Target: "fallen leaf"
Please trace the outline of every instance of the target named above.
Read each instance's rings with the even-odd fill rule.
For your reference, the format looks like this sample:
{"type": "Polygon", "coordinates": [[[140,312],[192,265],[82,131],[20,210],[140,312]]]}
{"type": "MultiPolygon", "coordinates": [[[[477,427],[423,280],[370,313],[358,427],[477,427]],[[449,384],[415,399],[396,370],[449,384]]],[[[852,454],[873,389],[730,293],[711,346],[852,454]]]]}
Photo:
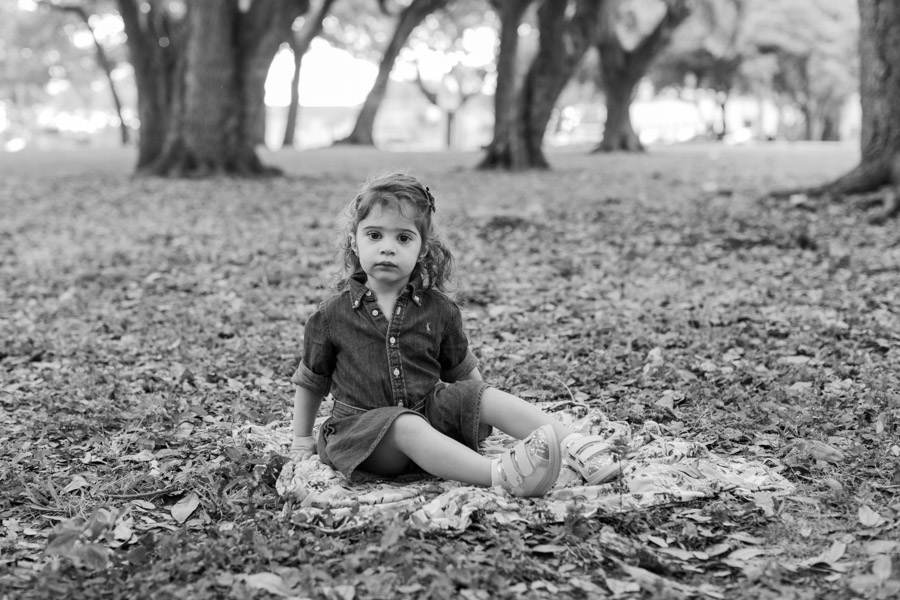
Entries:
{"type": "Polygon", "coordinates": [[[755,492],[753,495],[754,504],[763,511],[766,516],[771,517],[775,515],[774,502],[772,494],[767,492],[755,492]]]}
{"type": "Polygon", "coordinates": [[[867,554],[871,557],[875,557],[882,554],[888,554],[893,552],[900,546],[900,542],[889,540],[874,540],[867,543],[865,547],[867,554]]]}
{"type": "Polygon", "coordinates": [[[567,549],[565,546],[552,544],[545,544],[541,545],[538,545],[531,548],[531,552],[536,553],[545,553],[550,554],[559,552],[563,552],[567,549]]]}
{"type": "Polygon", "coordinates": [[[755,536],[742,532],[737,532],[728,535],[727,537],[735,540],[744,542],[750,544],[759,545],[764,543],[765,541],[763,538],[755,536]]]}
{"type": "Polygon", "coordinates": [[[122,461],[123,460],[138,462],[148,462],[153,461],[155,457],[152,452],[146,449],[144,449],[137,453],[121,457],[122,461]]]}
{"type": "Polygon", "coordinates": [[[885,520],[881,515],[866,505],[860,505],[858,512],[858,519],[861,524],[866,527],[877,527],[883,524],[885,520]]]}
{"type": "Polygon", "coordinates": [[[264,590],[277,596],[288,597],[295,595],[292,588],[288,587],[281,576],[270,572],[263,572],[244,576],[244,582],[249,588],[264,590]]]}
{"type": "Polygon", "coordinates": [[[660,548],[656,551],[673,556],[682,560],[689,560],[695,558],[694,553],[680,548],[667,547],[663,548],[660,548]]]}
{"type": "Polygon", "coordinates": [[[892,564],[891,557],[887,555],[881,555],[874,561],[872,571],[875,576],[882,582],[886,582],[890,578],[892,570],[892,564]]]}
{"type": "Polygon", "coordinates": [[[70,483],[64,488],[63,493],[69,493],[85,487],[89,487],[90,485],[82,476],[76,475],[70,483]]]}
{"type": "Polygon", "coordinates": [[[842,542],[834,541],[830,548],[824,551],[820,554],[803,562],[804,566],[812,566],[820,564],[825,564],[830,568],[838,570],[835,564],[844,554],[846,550],[846,544],[842,542]]]}
{"type": "Polygon", "coordinates": [[[192,493],[178,501],[171,509],[171,513],[174,519],[179,523],[184,523],[199,505],[200,501],[196,493],[192,493]]]}
{"type": "Polygon", "coordinates": [[[728,559],[741,561],[748,560],[767,553],[766,549],[749,547],[747,548],[742,548],[735,550],[728,555],[728,559]]]}
{"type": "Polygon", "coordinates": [[[706,548],[704,552],[711,557],[718,556],[727,552],[731,549],[730,545],[726,543],[719,543],[706,548]]]}

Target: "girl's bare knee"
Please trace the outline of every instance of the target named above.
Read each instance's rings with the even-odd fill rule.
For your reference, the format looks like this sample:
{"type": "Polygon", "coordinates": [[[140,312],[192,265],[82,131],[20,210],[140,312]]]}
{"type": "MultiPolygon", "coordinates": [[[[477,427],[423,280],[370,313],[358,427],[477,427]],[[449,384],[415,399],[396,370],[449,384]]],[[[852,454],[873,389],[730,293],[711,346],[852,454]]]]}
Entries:
{"type": "Polygon", "coordinates": [[[424,418],[412,413],[404,413],[395,418],[390,428],[388,433],[396,437],[421,434],[424,427],[431,427],[424,418]]]}

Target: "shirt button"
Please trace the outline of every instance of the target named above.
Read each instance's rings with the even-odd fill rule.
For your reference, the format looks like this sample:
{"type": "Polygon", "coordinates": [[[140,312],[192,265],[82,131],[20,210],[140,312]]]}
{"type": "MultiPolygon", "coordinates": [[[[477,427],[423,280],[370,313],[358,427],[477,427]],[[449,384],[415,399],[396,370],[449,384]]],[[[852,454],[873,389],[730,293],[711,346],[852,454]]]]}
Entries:
{"type": "Polygon", "coordinates": [[[392,336],[389,339],[390,344],[392,345],[396,343],[396,338],[392,336]]]}
{"type": "Polygon", "coordinates": [[[372,295],[372,291],[367,291],[366,294],[367,297],[371,297],[372,295]]]}
{"type": "Polygon", "coordinates": [[[398,314],[398,316],[401,312],[401,307],[398,306],[396,309],[395,314],[398,314]]]}
{"type": "Polygon", "coordinates": [[[394,370],[393,368],[393,374],[395,377],[399,377],[400,373],[400,372],[399,368],[395,368],[394,370]]]}
{"type": "Polygon", "coordinates": [[[372,310],[372,315],[374,316],[378,316],[379,312],[376,308],[375,310],[372,310]]]}

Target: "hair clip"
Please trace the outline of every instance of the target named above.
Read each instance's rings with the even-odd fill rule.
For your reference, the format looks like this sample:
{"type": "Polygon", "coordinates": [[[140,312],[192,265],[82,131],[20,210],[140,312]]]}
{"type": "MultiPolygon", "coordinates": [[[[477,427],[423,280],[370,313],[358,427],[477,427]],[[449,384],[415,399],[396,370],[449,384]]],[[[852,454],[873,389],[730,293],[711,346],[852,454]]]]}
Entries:
{"type": "Polygon", "coordinates": [[[426,195],[429,202],[430,209],[432,213],[436,212],[435,203],[435,199],[430,190],[426,185],[425,189],[426,195]]]}

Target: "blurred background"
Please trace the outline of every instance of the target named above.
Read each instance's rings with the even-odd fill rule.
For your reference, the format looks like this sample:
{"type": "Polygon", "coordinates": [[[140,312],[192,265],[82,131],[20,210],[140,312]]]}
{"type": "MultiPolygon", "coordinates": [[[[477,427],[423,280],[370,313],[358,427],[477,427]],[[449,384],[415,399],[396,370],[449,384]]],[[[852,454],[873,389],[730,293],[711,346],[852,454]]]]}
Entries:
{"type": "MultiPolygon", "coordinates": [[[[601,0],[601,31],[578,59],[552,105],[542,141],[546,146],[595,145],[602,142],[609,117],[618,119],[624,97],[626,116],[641,145],[717,140],[733,144],[775,140],[859,140],[860,108],[857,53],[859,17],[855,0],[601,0]],[[611,76],[600,49],[611,40],[623,57],[634,62],[626,82],[611,76]],[[665,37],[642,63],[635,58],[652,35],[665,37]]],[[[368,143],[386,150],[478,150],[489,146],[495,134],[496,93],[510,82],[497,77],[503,16],[517,2],[477,0],[315,0],[280,4],[293,6],[287,21],[269,20],[280,36],[264,61],[264,125],[255,142],[271,150],[318,148],[339,142],[368,143]]],[[[134,40],[129,45],[128,18],[153,33],[157,61],[170,60],[174,70],[178,48],[189,50],[191,34],[178,37],[175,30],[186,25],[187,2],[163,0],[0,0],[0,147],[4,151],[137,145],[141,129],[134,40]]],[[[514,86],[521,86],[540,49],[541,3],[518,2],[523,12],[517,27],[514,86]]],[[[243,0],[235,3],[239,17],[267,3],[243,0]]],[[[633,150],[626,142],[606,149],[633,150]]],[[[569,3],[568,20],[579,3],[569,3]]]]}

